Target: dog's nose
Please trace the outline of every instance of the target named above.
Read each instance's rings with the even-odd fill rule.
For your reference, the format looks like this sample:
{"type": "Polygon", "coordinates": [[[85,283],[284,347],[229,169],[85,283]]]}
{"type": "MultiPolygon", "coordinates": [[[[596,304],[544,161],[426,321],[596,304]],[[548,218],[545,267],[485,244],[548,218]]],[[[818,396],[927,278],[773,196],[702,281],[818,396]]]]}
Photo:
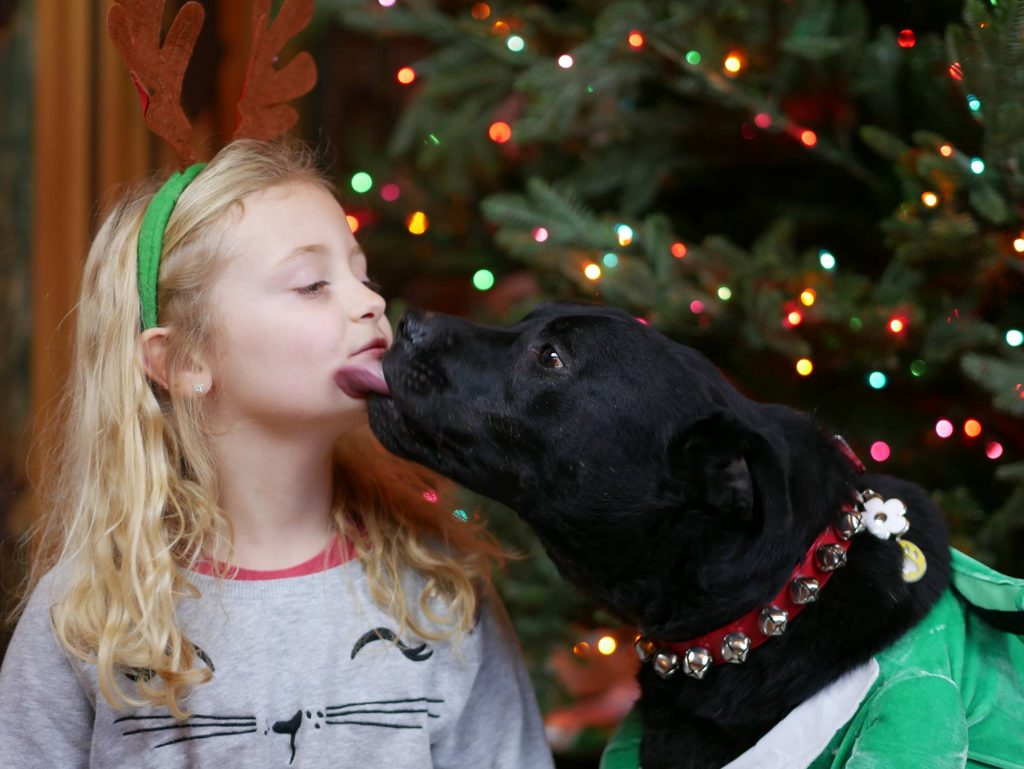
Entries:
{"type": "Polygon", "coordinates": [[[423,344],[429,336],[429,323],[430,313],[413,309],[405,312],[399,322],[397,329],[397,337],[413,345],[423,344]]]}

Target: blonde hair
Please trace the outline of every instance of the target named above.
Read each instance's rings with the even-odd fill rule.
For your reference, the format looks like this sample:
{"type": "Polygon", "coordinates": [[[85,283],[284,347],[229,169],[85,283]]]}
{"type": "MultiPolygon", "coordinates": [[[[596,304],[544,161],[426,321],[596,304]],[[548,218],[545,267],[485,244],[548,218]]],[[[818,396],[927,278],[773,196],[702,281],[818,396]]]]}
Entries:
{"type": "MultiPolygon", "coordinates": [[[[174,382],[216,338],[209,292],[225,261],[221,238],[248,195],[288,183],[311,183],[333,191],[311,151],[298,143],[240,141],[225,147],[183,192],[166,227],[159,275],[158,324],[173,329],[167,344],[168,389],[150,383],[135,353],[140,326],[136,252],[141,218],[158,184],[127,195],[114,206],[95,237],[86,262],[78,307],[72,374],[61,400],[61,433],[43,480],[43,515],[28,585],[30,591],[46,572],[58,566],[64,591],[51,612],[56,637],[72,656],[96,666],[100,690],[112,707],[164,705],[179,719],[185,715],[181,700],[212,676],[179,625],[176,609],[180,597],[200,595],[187,574],[201,556],[232,540],[230,523],[218,504],[217,474],[207,438],[202,398],[185,397],[174,382]],[[153,670],[154,676],[138,676],[136,695],[126,691],[117,672],[126,668],[153,670]]],[[[482,584],[502,551],[477,525],[464,523],[425,499],[422,491],[440,480],[386,453],[365,428],[338,441],[333,518],[340,534],[351,541],[370,578],[374,600],[402,626],[430,640],[459,635],[472,627],[482,584]],[[425,577],[417,615],[400,579],[409,567],[425,577]],[[449,609],[443,616],[430,609],[441,597],[449,609]]]]}

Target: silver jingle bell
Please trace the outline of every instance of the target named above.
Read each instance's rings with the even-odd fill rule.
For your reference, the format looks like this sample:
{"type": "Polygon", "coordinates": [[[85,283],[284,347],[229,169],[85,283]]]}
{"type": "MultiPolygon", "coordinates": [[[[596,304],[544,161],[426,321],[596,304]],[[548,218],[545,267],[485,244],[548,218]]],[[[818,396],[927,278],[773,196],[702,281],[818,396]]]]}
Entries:
{"type": "Polygon", "coordinates": [[[816,552],[815,557],[816,563],[819,569],[826,572],[831,572],[845,565],[847,556],[845,549],[841,546],[837,544],[827,544],[819,547],[816,552]]]}
{"type": "Polygon", "coordinates": [[[871,489],[864,489],[859,494],[859,501],[857,507],[862,512],[864,511],[866,502],[872,499],[884,500],[881,494],[871,489]]]}
{"type": "Polygon", "coordinates": [[[683,670],[686,675],[698,679],[702,679],[712,663],[712,657],[709,651],[702,647],[691,647],[685,652],[683,670]]]}
{"type": "Polygon", "coordinates": [[[849,512],[843,514],[835,528],[836,532],[841,539],[848,540],[865,530],[862,518],[859,514],[853,512],[849,512]]]}
{"type": "Polygon", "coordinates": [[[763,634],[767,636],[777,636],[781,635],[785,632],[788,621],[788,612],[774,605],[770,605],[762,610],[759,621],[759,625],[763,634]]]}
{"type": "Polygon", "coordinates": [[[679,659],[676,654],[668,652],[660,652],[655,655],[652,665],[655,672],[664,679],[667,679],[674,675],[679,669],[679,659]]]}
{"type": "Polygon", "coordinates": [[[794,580],[791,584],[790,589],[791,597],[794,603],[798,605],[805,605],[816,601],[820,587],[820,582],[814,578],[808,577],[802,577],[794,580]]]}
{"type": "Polygon", "coordinates": [[[654,656],[657,650],[656,644],[652,641],[641,636],[635,641],[634,648],[638,657],[641,662],[646,662],[654,656]]]}
{"type": "Polygon", "coordinates": [[[727,663],[738,664],[745,662],[751,647],[750,640],[748,636],[742,633],[731,633],[726,635],[722,642],[721,651],[721,656],[727,663]]]}

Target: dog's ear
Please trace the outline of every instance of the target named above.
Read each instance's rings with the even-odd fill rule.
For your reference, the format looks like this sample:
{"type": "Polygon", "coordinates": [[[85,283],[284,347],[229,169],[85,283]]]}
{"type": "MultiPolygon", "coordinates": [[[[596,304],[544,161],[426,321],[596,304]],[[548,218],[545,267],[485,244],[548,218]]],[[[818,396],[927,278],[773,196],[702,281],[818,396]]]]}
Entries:
{"type": "MultiPolygon", "coordinates": [[[[775,456],[765,438],[730,413],[717,412],[679,431],[671,438],[668,453],[672,474],[681,485],[684,498],[688,504],[696,504],[705,509],[750,524],[755,514],[755,494],[764,491],[765,481],[759,477],[755,484],[755,472],[760,477],[768,464],[773,470],[778,461],[764,461],[775,456]]],[[[774,481],[784,483],[784,478],[780,477],[774,481]]]]}

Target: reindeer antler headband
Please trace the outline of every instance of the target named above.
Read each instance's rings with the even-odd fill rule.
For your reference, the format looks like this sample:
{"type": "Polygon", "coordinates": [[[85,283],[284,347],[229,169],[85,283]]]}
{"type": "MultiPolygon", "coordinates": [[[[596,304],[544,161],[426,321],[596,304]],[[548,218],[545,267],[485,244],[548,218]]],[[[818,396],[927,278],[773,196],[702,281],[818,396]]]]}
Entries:
{"type": "MultiPolygon", "coordinates": [[[[184,75],[206,14],[198,1],[188,0],[178,12],[161,46],[160,41],[164,0],[116,0],[108,15],[108,31],[112,41],[124,61],[139,92],[145,121],[152,131],[167,141],[176,150],[181,170],[170,177],[151,200],[144,215],[138,242],[138,278],[143,331],[157,324],[157,281],[165,227],[180,195],[206,164],[196,163],[191,144],[192,126],[180,104],[184,75]]],[[[272,139],[289,130],[299,115],[287,102],[312,90],[318,76],[312,57],[306,52],[299,53],[285,66],[277,70],[273,63],[286,42],[307,26],[312,16],[313,0],[286,0],[273,22],[269,23],[271,0],[255,0],[252,48],[238,109],[239,123],[233,138],[272,139]]]]}

